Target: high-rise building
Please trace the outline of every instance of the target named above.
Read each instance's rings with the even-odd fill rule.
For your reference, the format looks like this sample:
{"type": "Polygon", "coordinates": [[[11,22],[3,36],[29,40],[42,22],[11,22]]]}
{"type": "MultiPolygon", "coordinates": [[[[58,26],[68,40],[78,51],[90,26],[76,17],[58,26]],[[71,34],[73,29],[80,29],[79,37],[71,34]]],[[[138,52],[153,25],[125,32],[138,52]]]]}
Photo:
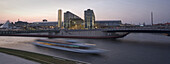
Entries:
{"type": "Polygon", "coordinates": [[[93,10],[89,9],[87,10],[85,10],[84,13],[85,24],[85,28],[92,29],[94,28],[95,18],[95,16],[93,10]]]}
{"type": "Polygon", "coordinates": [[[81,18],[74,14],[68,11],[64,13],[64,27],[65,29],[69,29],[71,26],[71,21],[74,19],[81,19],[81,18]]]}
{"type": "Polygon", "coordinates": [[[61,28],[62,26],[62,10],[60,8],[58,11],[58,27],[61,28]]]}

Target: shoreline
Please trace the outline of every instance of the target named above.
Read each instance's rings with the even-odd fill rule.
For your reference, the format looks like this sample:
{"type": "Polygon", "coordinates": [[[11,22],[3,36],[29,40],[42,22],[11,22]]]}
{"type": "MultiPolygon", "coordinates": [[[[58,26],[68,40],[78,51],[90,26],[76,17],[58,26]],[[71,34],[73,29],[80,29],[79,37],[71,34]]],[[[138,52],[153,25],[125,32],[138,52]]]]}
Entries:
{"type": "Polygon", "coordinates": [[[23,58],[24,59],[25,59],[37,62],[44,64],[90,64],[88,63],[75,60],[68,59],[62,58],[51,56],[46,55],[32,52],[25,51],[13,49],[6,48],[0,47],[0,52],[3,53],[7,54],[12,55],[23,58]]]}

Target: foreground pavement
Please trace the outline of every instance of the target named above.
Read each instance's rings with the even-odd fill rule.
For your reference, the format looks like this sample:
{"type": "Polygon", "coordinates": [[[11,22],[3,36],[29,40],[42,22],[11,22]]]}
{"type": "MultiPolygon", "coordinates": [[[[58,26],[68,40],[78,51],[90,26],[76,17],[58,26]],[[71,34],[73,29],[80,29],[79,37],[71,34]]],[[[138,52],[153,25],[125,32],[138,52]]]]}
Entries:
{"type": "Polygon", "coordinates": [[[4,53],[0,53],[0,64],[41,64],[33,61],[32,61],[21,58],[16,56],[10,55],[4,53]]]}

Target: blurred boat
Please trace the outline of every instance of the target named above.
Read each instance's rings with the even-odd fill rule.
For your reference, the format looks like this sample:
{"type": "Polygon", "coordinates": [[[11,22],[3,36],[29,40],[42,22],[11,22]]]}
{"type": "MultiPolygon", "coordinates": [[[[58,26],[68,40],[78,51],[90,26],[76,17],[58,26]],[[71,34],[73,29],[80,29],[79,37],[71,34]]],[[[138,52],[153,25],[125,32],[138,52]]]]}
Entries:
{"type": "Polygon", "coordinates": [[[51,48],[56,49],[68,51],[80,53],[87,53],[96,54],[101,53],[105,50],[99,49],[98,50],[95,46],[95,44],[84,43],[74,40],[63,40],[59,39],[55,40],[41,39],[39,39],[34,42],[33,43],[34,45],[38,45],[39,46],[51,48]]]}
{"type": "Polygon", "coordinates": [[[163,35],[170,36],[170,33],[163,33],[163,35]]]}

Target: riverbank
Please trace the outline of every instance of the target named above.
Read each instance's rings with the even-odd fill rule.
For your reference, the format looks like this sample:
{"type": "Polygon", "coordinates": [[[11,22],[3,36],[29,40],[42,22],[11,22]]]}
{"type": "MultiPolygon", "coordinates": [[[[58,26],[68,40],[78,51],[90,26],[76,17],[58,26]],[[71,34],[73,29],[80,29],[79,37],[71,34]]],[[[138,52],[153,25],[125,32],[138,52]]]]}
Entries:
{"type": "Polygon", "coordinates": [[[86,64],[88,63],[73,60],[67,59],[56,57],[46,55],[32,52],[25,51],[12,49],[6,48],[4,48],[0,47],[0,52],[12,55],[24,58],[25,59],[26,59],[38,62],[44,64],[86,64]]]}

